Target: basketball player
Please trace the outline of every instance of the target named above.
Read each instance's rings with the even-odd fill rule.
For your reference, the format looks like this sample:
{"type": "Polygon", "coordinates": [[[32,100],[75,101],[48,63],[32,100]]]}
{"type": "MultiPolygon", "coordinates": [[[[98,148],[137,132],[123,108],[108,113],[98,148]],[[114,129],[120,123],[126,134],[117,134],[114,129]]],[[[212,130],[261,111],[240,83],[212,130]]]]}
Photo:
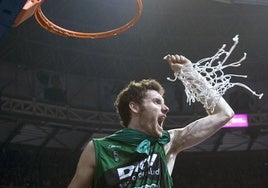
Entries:
{"type": "Polygon", "coordinates": [[[193,69],[191,61],[180,55],[167,55],[164,59],[168,62],[172,71],[179,74],[187,87],[198,96],[199,101],[203,104],[208,115],[193,122],[182,128],[177,128],[169,130],[165,130],[163,125],[169,111],[169,107],[165,105],[164,96],[164,90],[160,84],[155,80],[149,79],[138,82],[133,81],[119,93],[115,102],[116,109],[121,119],[121,125],[125,128],[105,138],[95,139],[91,140],[84,149],[79,160],[75,174],[68,188],[107,188],[111,187],[126,188],[169,188],[173,187],[171,175],[174,167],[176,157],[182,151],[198,144],[211,136],[233,117],[234,113],[232,109],[227,103],[200,74],[193,69]]]}

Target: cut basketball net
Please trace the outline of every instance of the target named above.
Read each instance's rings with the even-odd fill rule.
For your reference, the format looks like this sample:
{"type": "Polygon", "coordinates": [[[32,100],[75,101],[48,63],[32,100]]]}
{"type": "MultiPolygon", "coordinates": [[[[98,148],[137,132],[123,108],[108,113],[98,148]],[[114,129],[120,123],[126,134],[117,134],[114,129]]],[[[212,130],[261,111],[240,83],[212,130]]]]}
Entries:
{"type": "Polygon", "coordinates": [[[246,59],[246,52],[241,59],[233,63],[225,64],[227,59],[235,48],[239,41],[238,34],[233,39],[234,43],[228,52],[225,49],[226,45],[224,44],[218,51],[214,56],[202,59],[195,63],[192,63],[193,67],[182,67],[179,71],[174,73],[174,79],[168,78],[168,80],[173,82],[178,79],[182,81],[182,82],[185,87],[185,91],[187,98],[187,103],[190,105],[196,101],[198,101],[202,103],[206,109],[210,110],[213,112],[216,105],[221,96],[224,95],[227,90],[235,86],[239,86],[245,88],[253,94],[261,99],[264,93],[258,94],[246,85],[242,83],[232,83],[231,80],[232,77],[238,77],[247,78],[247,75],[229,74],[225,74],[223,70],[228,67],[237,67],[241,66],[241,62],[246,59]],[[195,77],[196,72],[201,74],[204,77],[195,77]],[[223,56],[225,56],[221,62],[220,58],[223,56]],[[196,80],[191,79],[196,78],[196,80]]]}

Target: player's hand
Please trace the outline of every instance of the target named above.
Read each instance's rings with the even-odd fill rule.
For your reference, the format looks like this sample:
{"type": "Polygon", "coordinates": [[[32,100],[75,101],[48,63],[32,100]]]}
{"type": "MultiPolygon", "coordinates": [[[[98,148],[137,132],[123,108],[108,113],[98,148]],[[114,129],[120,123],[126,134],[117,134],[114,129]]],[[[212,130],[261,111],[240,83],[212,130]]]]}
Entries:
{"type": "Polygon", "coordinates": [[[192,62],[188,59],[185,57],[181,55],[169,55],[169,54],[165,56],[164,59],[165,60],[169,63],[170,67],[173,70],[171,71],[177,72],[183,67],[187,66],[191,67],[192,66],[192,62]]]}

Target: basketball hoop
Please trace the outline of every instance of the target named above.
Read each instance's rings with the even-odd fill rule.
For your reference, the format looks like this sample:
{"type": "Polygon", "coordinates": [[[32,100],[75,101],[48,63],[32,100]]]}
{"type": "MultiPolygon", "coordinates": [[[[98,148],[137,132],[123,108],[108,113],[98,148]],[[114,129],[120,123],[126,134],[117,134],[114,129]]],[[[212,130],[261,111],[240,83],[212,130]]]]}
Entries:
{"type": "Polygon", "coordinates": [[[118,34],[127,30],[135,24],[138,20],[141,15],[143,6],[142,4],[142,0],[136,0],[138,8],[134,16],[129,22],[122,26],[115,29],[106,31],[93,33],[85,32],[74,31],[63,28],[55,24],[48,19],[43,13],[41,9],[41,5],[37,7],[35,12],[34,14],[37,21],[41,26],[42,27],[48,31],[61,36],[67,37],[84,38],[88,38],[92,39],[97,38],[104,38],[117,35],[118,34]]]}
{"type": "Polygon", "coordinates": [[[59,26],[55,24],[46,17],[43,13],[41,9],[41,4],[45,1],[43,0],[27,0],[27,1],[13,24],[13,27],[16,27],[29,18],[34,14],[36,21],[46,30],[55,34],[66,37],[84,38],[88,38],[92,39],[97,38],[104,38],[116,35],[127,30],[131,27],[137,22],[141,15],[143,7],[142,2],[142,0],[136,0],[137,4],[137,10],[134,16],[129,22],[122,26],[115,29],[110,30],[106,31],[93,33],[87,32],[82,32],[69,30],[59,26]]]}

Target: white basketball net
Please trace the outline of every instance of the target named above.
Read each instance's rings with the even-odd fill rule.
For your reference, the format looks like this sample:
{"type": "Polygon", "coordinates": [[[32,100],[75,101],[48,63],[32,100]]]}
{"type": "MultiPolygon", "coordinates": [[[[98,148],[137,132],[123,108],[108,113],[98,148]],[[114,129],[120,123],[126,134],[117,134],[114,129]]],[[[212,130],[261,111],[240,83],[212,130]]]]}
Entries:
{"type": "Polygon", "coordinates": [[[241,66],[241,62],[246,59],[246,52],[241,59],[233,63],[225,64],[226,61],[233,51],[238,43],[239,39],[237,34],[233,39],[234,43],[228,52],[225,49],[226,45],[224,44],[213,57],[204,58],[193,64],[193,68],[183,68],[178,72],[174,73],[175,79],[167,78],[167,79],[174,82],[178,79],[181,80],[185,87],[185,91],[187,98],[187,102],[190,106],[192,102],[198,101],[202,103],[206,109],[213,111],[220,97],[230,88],[237,86],[243,87],[249,91],[254,95],[261,99],[264,93],[258,94],[246,85],[242,83],[231,83],[231,77],[238,77],[247,78],[247,75],[227,74],[224,73],[223,70],[228,67],[237,67],[241,66]],[[196,78],[195,72],[194,69],[204,77],[201,77],[196,78]],[[219,58],[225,56],[222,62],[219,58]],[[207,81],[210,84],[204,84],[207,81]],[[194,77],[197,80],[193,80],[194,77]],[[202,81],[203,78],[207,80],[204,80],[202,81]]]}

